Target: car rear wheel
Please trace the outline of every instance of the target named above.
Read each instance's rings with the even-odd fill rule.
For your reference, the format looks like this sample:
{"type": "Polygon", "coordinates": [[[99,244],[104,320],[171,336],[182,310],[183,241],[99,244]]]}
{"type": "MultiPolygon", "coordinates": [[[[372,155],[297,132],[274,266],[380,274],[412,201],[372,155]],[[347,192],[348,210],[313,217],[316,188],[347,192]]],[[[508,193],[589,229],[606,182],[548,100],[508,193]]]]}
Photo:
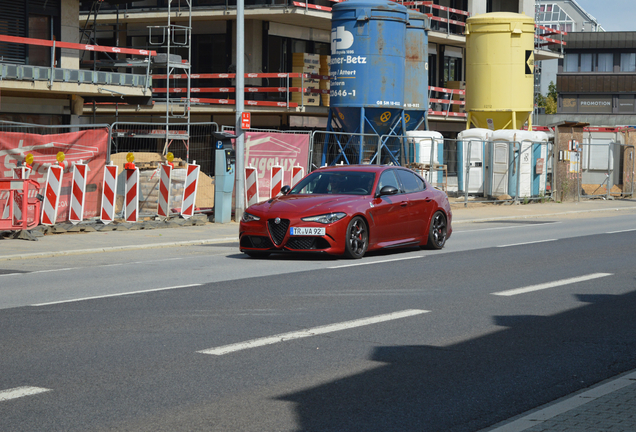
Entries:
{"type": "Polygon", "coordinates": [[[363,218],[356,216],[349,223],[346,235],[345,255],[349,258],[358,259],[363,257],[366,252],[368,245],[368,231],[366,223],[363,218]]]}
{"type": "Polygon", "coordinates": [[[270,252],[250,251],[244,251],[245,254],[252,258],[267,258],[270,254],[270,252]]]}
{"type": "Polygon", "coordinates": [[[430,249],[442,249],[445,244],[447,236],[447,221],[445,216],[443,212],[437,211],[433,216],[429,230],[429,234],[428,238],[427,247],[430,249]]]}

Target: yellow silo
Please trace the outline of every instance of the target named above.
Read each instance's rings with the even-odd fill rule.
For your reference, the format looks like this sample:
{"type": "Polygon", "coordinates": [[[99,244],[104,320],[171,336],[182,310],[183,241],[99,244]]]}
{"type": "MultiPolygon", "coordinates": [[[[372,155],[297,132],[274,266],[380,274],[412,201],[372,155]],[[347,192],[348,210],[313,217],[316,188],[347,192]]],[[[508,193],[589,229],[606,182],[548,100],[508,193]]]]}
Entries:
{"type": "Polygon", "coordinates": [[[468,128],[472,125],[479,128],[500,129],[520,129],[528,119],[530,130],[532,125],[530,116],[533,110],[534,88],[534,20],[524,14],[498,12],[479,15],[468,18],[466,28],[466,110],[468,114],[468,128]]]}

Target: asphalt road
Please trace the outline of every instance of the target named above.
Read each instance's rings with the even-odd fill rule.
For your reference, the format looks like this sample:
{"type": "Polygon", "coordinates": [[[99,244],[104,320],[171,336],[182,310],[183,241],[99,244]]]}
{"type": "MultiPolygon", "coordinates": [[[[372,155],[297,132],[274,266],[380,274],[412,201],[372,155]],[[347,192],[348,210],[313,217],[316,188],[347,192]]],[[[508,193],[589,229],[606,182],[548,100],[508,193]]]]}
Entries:
{"type": "Polygon", "coordinates": [[[237,244],[228,244],[2,262],[0,271],[0,430],[17,431],[179,431],[476,431],[636,367],[636,273],[635,264],[636,224],[631,216],[521,220],[459,225],[443,251],[403,250],[370,254],[361,261],[283,255],[256,261],[237,253],[237,244]]]}

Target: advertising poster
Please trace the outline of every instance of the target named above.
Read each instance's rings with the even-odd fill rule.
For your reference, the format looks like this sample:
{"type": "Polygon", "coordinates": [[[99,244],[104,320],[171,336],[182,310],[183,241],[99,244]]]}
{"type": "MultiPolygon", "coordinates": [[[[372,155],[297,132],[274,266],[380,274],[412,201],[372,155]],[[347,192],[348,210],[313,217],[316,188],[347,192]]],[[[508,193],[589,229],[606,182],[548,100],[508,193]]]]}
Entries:
{"type": "MultiPolygon", "coordinates": [[[[84,212],[84,219],[91,218],[99,215],[101,188],[104,166],[106,162],[108,149],[108,128],[100,128],[67,133],[43,135],[20,132],[0,132],[0,178],[13,178],[13,168],[21,164],[30,152],[34,158],[33,168],[29,178],[40,183],[40,192],[32,191],[34,196],[38,193],[43,194],[45,186],[48,168],[57,162],[56,157],[59,151],[65,153],[63,179],[57,215],[57,222],[64,222],[68,221],[73,165],[80,162],[88,164],[88,171],[86,181],[86,194],[84,212]]],[[[4,196],[0,196],[0,202],[5,202],[9,196],[4,196]]]]}
{"type": "Polygon", "coordinates": [[[283,166],[283,185],[291,185],[292,166],[300,166],[304,168],[304,172],[307,174],[310,134],[298,134],[263,132],[245,132],[245,167],[252,166],[258,170],[259,202],[268,199],[270,192],[270,186],[271,166],[283,166]]]}

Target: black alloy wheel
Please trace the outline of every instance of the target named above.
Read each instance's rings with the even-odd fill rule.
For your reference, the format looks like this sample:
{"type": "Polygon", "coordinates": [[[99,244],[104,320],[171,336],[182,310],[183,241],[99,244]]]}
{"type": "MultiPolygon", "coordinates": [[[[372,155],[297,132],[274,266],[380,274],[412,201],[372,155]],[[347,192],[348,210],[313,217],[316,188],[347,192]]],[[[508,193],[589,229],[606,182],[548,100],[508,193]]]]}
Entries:
{"type": "Polygon", "coordinates": [[[366,223],[362,217],[356,215],[349,223],[346,234],[345,256],[349,258],[358,259],[362,258],[366,252],[368,245],[368,231],[366,223]]]}
{"type": "Polygon", "coordinates": [[[445,216],[443,212],[437,211],[433,216],[430,227],[429,232],[427,247],[431,249],[442,249],[445,244],[447,236],[447,221],[445,216]]]}

